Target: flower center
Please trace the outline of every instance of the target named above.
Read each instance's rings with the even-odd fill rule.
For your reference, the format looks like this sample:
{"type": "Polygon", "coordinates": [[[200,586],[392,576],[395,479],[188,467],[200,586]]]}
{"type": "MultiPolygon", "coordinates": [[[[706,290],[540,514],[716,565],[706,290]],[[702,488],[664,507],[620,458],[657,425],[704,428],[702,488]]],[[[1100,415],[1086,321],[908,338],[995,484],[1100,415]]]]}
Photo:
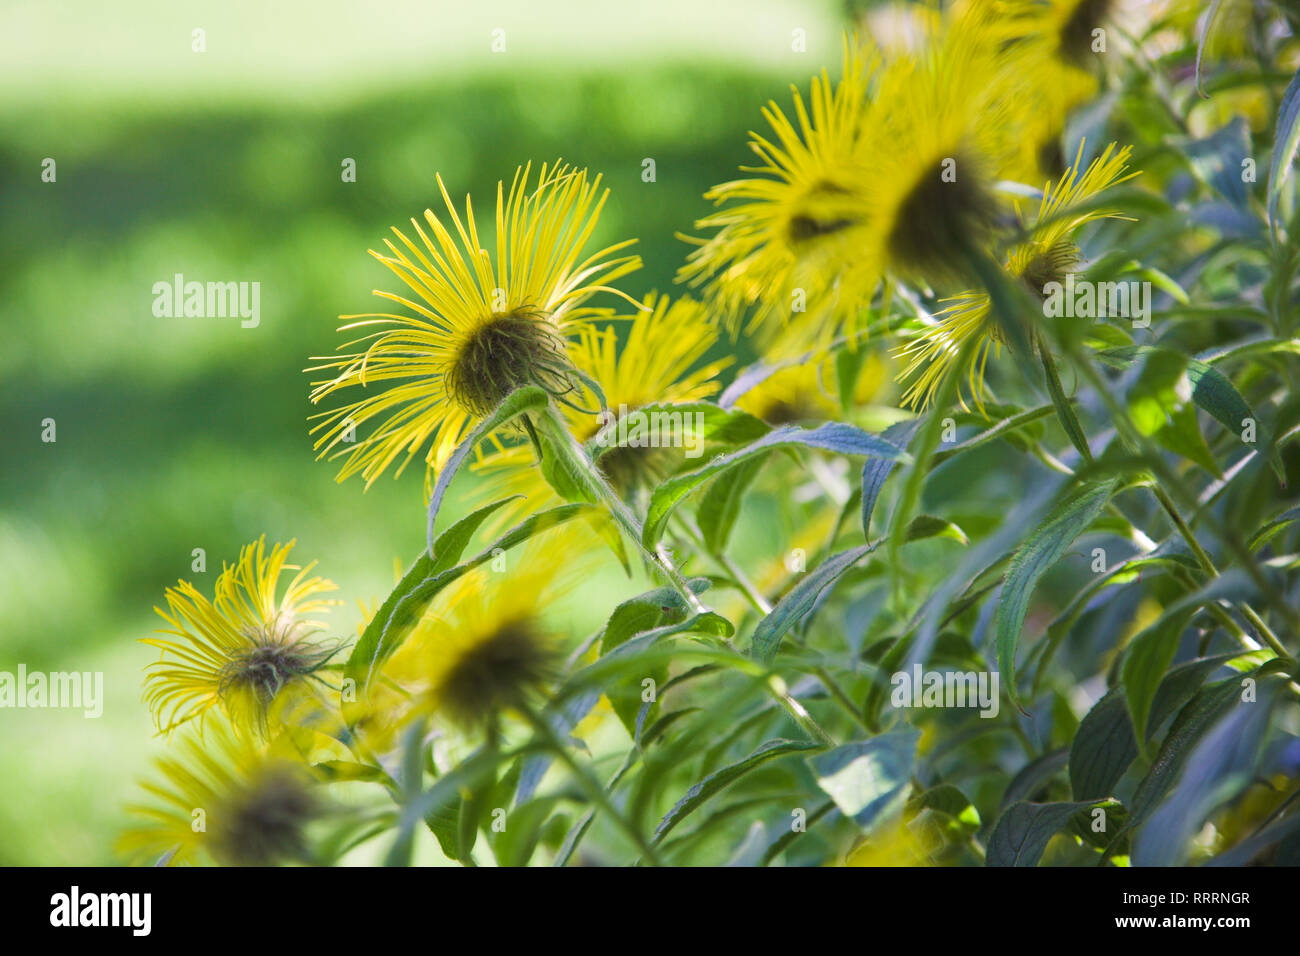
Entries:
{"type": "Polygon", "coordinates": [[[957,155],[939,161],[918,180],[899,208],[888,238],[888,247],[892,256],[903,268],[931,277],[948,277],[962,272],[969,253],[992,224],[995,210],[994,203],[973,162],[957,155]]]}
{"type": "Polygon", "coordinates": [[[303,860],[306,856],[305,826],[320,810],[301,773],[287,767],[271,767],[224,807],[214,829],[214,853],[219,859],[238,865],[259,866],[290,860],[303,860]]]}
{"type": "Polygon", "coordinates": [[[293,681],[306,677],[317,670],[333,656],[334,649],[316,645],[303,641],[281,641],[268,639],[233,658],[223,666],[218,687],[220,695],[227,699],[233,694],[248,693],[263,716],[281,689],[293,681]]]}
{"type": "Polygon", "coordinates": [[[492,634],[465,650],[434,691],[441,705],[452,719],[464,725],[482,724],[490,720],[504,708],[518,705],[533,691],[553,676],[555,661],[553,651],[546,638],[526,620],[506,621],[492,634]]]}
{"type": "Polygon", "coordinates": [[[1046,296],[1045,288],[1050,282],[1063,283],[1066,275],[1080,261],[1079,249],[1071,243],[1062,241],[1035,251],[1028,260],[1021,274],[1021,278],[1027,287],[1041,300],[1046,296]]]}
{"type": "Polygon", "coordinates": [[[1089,62],[1093,55],[1094,32],[1109,13],[1112,0],[1081,0],[1061,29],[1059,43],[1063,56],[1077,66],[1082,66],[1089,62]]]}
{"type": "Polygon", "coordinates": [[[804,196],[805,209],[789,218],[787,227],[789,240],[795,244],[801,244],[841,232],[858,224],[859,220],[844,214],[842,210],[834,207],[843,205],[845,197],[850,195],[850,191],[825,179],[812,186],[804,196]]]}
{"type": "Polygon", "coordinates": [[[486,416],[514,391],[526,385],[539,385],[555,394],[563,394],[574,389],[563,338],[540,310],[522,307],[511,312],[495,314],[471,335],[444,374],[446,390],[460,406],[476,417],[486,416]]]}

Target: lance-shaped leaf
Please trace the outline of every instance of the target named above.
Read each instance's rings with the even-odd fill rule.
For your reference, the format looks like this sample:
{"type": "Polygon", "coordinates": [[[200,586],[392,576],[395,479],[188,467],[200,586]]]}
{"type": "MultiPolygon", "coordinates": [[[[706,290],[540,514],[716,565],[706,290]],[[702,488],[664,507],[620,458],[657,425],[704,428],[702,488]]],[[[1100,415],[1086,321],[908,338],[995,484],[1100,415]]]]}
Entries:
{"type": "Polygon", "coordinates": [[[865,740],[843,745],[812,758],[809,762],[820,787],[836,804],[843,813],[868,832],[876,825],[904,807],[910,782],[920,731],[907,727],[865,740]]]}
{"type": "MultiPolygon", "coordinates": [[[[435,560],[424,554],[406,574],[373,617],[354,647],[343,672],[360,687],[366,686],[382,664],[400,645],[433,598],[448,585],[469,571],[488,562],[500,551],[508,550],[538,533],[591,511],[592,506],[583,504],[566,504],[533,515],[507,532],[487,548],[466,562],[449,567],[440,567],[457,546],[462,549],[467,541],[458,525],[445,532],[449,539],[449,552],[435,560]]],[[[482,520],[481,509],[461,521],[482,520]]]]}
{"type": "Polygon", "coordinates": [[[672,512],[679,503],[710,480],[760,455],[776,449],[812,448],[841,454],[907,460],[907,453],[881,438],[850,425],[833,422],[810,429],[788,426],[771,432],[754,442],[726,455],[718,456],[699,469],[670,477],[657,488],[652,496],[643,530],[643,543],[648,550],[653,551],[672,512]]]}
{"type": "Polygon", "coordinates": [[[1036,866],[1050,839],[1065,826],[1075,814],[1092,807],[1093,803],[1083,802],[1033,803],[1017,802],[1008,807],[996,823],[990,836],[986,850],[986,865],[1002,867],[1036,866]]]}
{"type": "Polygon", "coordinates": [[[874,546],[864,545],[832,555],[803,577],[756,626],[751,641],[751,656],[760,661],[769,661],[775,654],[784,635],[813,609],[821,595],[861,559],[872,551],[874,546]]]}
{"type": "Polygon", "coordinates": [[[611,420],[587,442],[585,447],[593,460],[598,461],[606,454],[620,447],[663,447],[670,443],[679,443],[686,458],[701,451],[704,442],[720,445],[739,445],[754,441],[771,431],[771,427],[760,419],[742,410],[723,408],[711,402],[700,401],[687,403],[653,403],[633,409],[627,415],[611,420]],[[693,447],[695,442],[701,443],[699,448],[693,447]]]}
{"type": "Polygon", "coordinates": [[[1275,136],[1271,160],[1268,187],[1268,215],[1270,224],[1276,232],[1278,203],[1281,190],[1290,172],[1300,141],[1300,71],[1298,71],[1288,85],[1278,111],[1275,127],[1275,136]]]}
{"type": "Polygon", "coordinates": [[[783,739],[774,739],[766,742],[746,757],[711,774],[688,790],[681,800],[665,815],[654,832],[653,842],[658,843],[690,814],[712,797],[754,769],[774,759],[793,753],[821,749],[822,745],[809,741],[798,741],[783,739]]]}
{"type": "Polygon", "coordinates": [[[1112,480],[1078,488],[1052,511],[1017,552],[1012,560],[1004,582],[997,611],[996,638],[997,659],[1005,687],[1017,705],[1015,660],[1020,634],[1034,588],[1043,574],[1059,560],[1075,539],[1084,532],[1105,506],[1117,483],[1112,480]]]}
{"type": "Polygon", "coordinates": [[[454,451],[440,472],[429,503],[427,527],[427,543],[430,555],[436,558],[436,542],[434,533],[437,515],[444,496],[460,466],[477,445],[492,432],[526,412],[539,410],[545,406],[549,399],[545,390],[537,386],[525,386],[508,395],[495,410],[482,419],[454,451]]]}
{"type": "MultiPolygon", "coordinates": [[[[864,463],[861,475],[861,523],[864,537],[870,541],[870,523],[877,502],[886,480],[894,468],[895,461],[891,459],[875,458],[868,458],[864,463]]],[[[918,418],[907,421],[898,422],[886,428],[881,437],[900,448],[907,448],[923,420],[918,418]]]]}

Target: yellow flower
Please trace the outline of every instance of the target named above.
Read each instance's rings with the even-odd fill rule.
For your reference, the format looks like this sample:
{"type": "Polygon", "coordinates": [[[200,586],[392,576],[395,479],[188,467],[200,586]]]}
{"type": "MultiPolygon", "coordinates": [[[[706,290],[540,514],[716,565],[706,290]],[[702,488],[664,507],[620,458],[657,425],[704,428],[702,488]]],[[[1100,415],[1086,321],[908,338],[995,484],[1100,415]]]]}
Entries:
{"type": "Polygon", "coordinates": [[[538,384],[565,402],[582,384],[572,371],[569,337],[585,322],[609,312],[585,304],[597,291],[617,292],[607,284],[641,266],[638,256],[614,256],[635,240],[622,241],[583,258],[608,193],[582,169],[542,165],[536,186],[529,185],[531,165],[518,169],[507,197],[498,183],[494,257],[482,247],[468,196],[463,222],[439,176],[438,182],[453,231],[429,209],[424,215],[429,232],[412,219],[419,245],[394,227],[397,242],[384,240],[391,255],[370,251],[415,293],[414,298],[377,290],[376,295],[402,305],[412,313],[347,315],[340,331],[372,326],[382,327],[340,348],[365,347],[308,370],[338,370],[334,377],[313,383],[312,402],[353,386],[369,390],[369,395],[325,414],[312,430],[320,457],[344,457],[338,480],[360,472],[368,485],[403,454],[397,474],[427,445],[426,464],[439,470],[474,424],[518,387],[538,384]],[[377,424],[370,434],[357,440],[355,429],[373,420],[377,424]]]}
{"type": "Polygon", "coordinates": [[[200,734],[191,729],[178,743],[175,755],[165,753],[154,761],[161,779],[140,784],[154,802],[131,805],[126,809],[140,820],[121,835],[116,846],[120,854],[137,862],[177,864],[210,863],[257,866],[289,862],[308,862],[309,852],[304,828],[325,811],[306,768],[279,739],[266,748],[238,734],[227,721],[210,721],[200,734]]]}
{"type": "MultiPolygon", "coordinates": [[[[484,566],[469,572],[444,590],[385,668],[385,678],[410,697],[373,722],[378,730],[413,713],[433,714],[465,732],[492,728],[507,710],[533,706],[560,671],[563,650],[545,615],[546,604],[562,591],[555,554],[566,553],[552,537],[544,551],[539,545],[526,550],[503,571],[484,566]]],[[[385,707],[381,695],[374,704],[385,707]]]]}
{"type": "Polygon", "coordinates": [[[186,580],[165,592],[168,609],[154,608],[170,627],[160,632],[172,637],[142,640],[161,651],[160,659],[148,666],[144,697],[161,732],[168,732],[220,705],[238,728],[267,731],[269,721],[287,705],[311,696],[313,685],[324,685],[318,673],[338,649],[339,642],[318,639],[325,622],[314,618],[335,602],[317,596],[335,589],[335,584],[321,577],[308,577],[314,562],[303,569],[286,562],[294,543],[273,545],[268,555],[263,537],[243,548],[235,564],[224,566],[216,582],[212,601],[186,580]],[[298,571],[281,596],[277,596],[282,571],[298,571]]]}
{"type": "Polygon", "coordinates": [[[992,8],[996,17],[990,39],[996,51],[1021,80],[1014,90],[1025,121],[1020,139],[1022,164],[1041,174],[1057,176],[1066,164],[1059,144],[1069,113],[1098,94],[1097,66],[1118,36],[1107,28],[1117,19],[1135,33],[1141,5],[1119,0],[974,0],[966,5],[967,9],[992,8]]]}
{"type": "Polygon", "coordinates": [[[833,85],[825,71],[813,79],[807,106],[796,88],[793,121],[772,100],[763,111],[775,139],[751,133],[750,146],[762,164],[741,169],[758,175],[716,186],[705,197],[727,208],[695,223],[698,229],[717,231],[707,239],[687,239],[696,244],[678,278],[694,287],[706,286],[708,301],[738,331],[745,312],[753,307],[746,331],[767,338],[794,324],[811,341],[822,341],[843,323],[854,328],[859,310],[869,302],[879,277],[851,269],[867,223],[860,217],[864,194],[870,187],[859,148],[873,66],[857,43],[846,40],[841,79],[833,85]]]}
{"type": "MultiPolygon", "coordinates": [[[[1026,240],[1012,247],[1004,269],[1042,300],[1047,283],[1059,282],[1078,265],[1080,253],[1072,238],[1085,225],[1100,218],[1123,218],[1118,212],[1090,204],[1091,200],[1109,188],[1133,178],[1138,173],[1126,171],[1131,148],[1118,149],[1113,143],[1081,173],[1083,143],[1072,165],[1055,184],[1047,184],[1026,240]]],[[[911,341],[895,350],[895,355],[908,361],[899,381],[911,380],[901,400],[905,407],[926,408],[948,375],[966,343],[974,339],[977,343],[962,374],[966,376],[966,392],[979,407],[983,406],[985,368],[990,354],[996,354],[1000,347],[999,327],[992,317],[989,296],[984,292],[966,291],[942,301],[950,304],[911,341]]],[[[964,407],[966,398],[959,392],[964,407]]]]}
{"type": "Polygon", "coordinates": [[[989,18],[972,14],[951,22],[920,51],[895,54],[881,72],[862,146],[869,159],[872,188],[867,192],[862,217],[871,226],[857,251],[855,270],[869,274],[886,273],[906,281],[943,284],[966,275],[970,257],[986,245],[996,224],[998,201],[994,189],[996,181],[1023,173],[1017,143],[1024,116],[1013,93],[1020,81],[991,50],[989,18]]]}
{"type": "MultiPolygon", "coordinates": [[[[685,403],[709,398],[718,390],[716,375],[732,361],[728,357],[700,364],[719,336],[700,303],[686,297],[672,301],[666,296],[651,294],[644,300],[643,311],[618,318],[627,322],[583,329],[572,351],[575,365],[600,385],[610,409],[604,418],[571,408],[564,409],[571,432],[584,443],[617,417],[655,403],[685,403]]],[[[517,517],[521,510],[535,511],[561,502],[533,464],[534,452],[529,445],[516,445],[486,454],[475,467],[483,479],[477,494],[486,501],[518,494],[526,497],[517,507],[506,506],[500,522],[517,517]]],[[[609,449],[597,464],[619,492],[628,497],[657,482],[687,461],[682,447],[639,448],[623,447],[609,449]]]]}

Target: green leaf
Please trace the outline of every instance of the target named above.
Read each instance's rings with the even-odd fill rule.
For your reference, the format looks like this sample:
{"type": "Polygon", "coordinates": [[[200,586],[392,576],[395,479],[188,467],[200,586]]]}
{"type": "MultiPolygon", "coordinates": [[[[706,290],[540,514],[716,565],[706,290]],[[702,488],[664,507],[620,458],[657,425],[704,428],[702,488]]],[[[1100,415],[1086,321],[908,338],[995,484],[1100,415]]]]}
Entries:
{"type": "MultiPolygon", "coordinates": [[[[1240,437],[1246,419],[1260,422],[1249,404],[1226,376],[1208,363],[1195,359],[1186,360],[1186,376],[1192,387],[1192,400],[1218,421],[1231,433],[1240,437]]],[[[1107,350],[1097,353],[1099,358],[1117,367],[1125,367],[1133,363],[1139,356],[1157,352],[1168,352],[1183,360],[1182,354],[1152,346],[1134,346],[1107,350]]],[[[1269,448],[1269,461],[1280,483],[1285,484],[1285,471],[1278,449],[1266,437],[1260,424],[1258,440],[1269,448]]]]}
{"type": "Polygon", "coordinates": [[[1053,405],[1044,405],[1015,413],[999,421],[991,427],[961,442],[935,452],[931,458],[932,465],[936,466],[951,458],[1000,438],[1006,438],[1040,420],[1053,414],[1053,405]]]}
{"type": "MultiPolygon", "coordinates": [[[[771,426],[743,410],[723,408],[711,402],[699,401],[687,403],[653,403],[636,408],[628,413],[637,417],[631,421],[647,422],[662,421],[671,423],[672,434],[683,439],[689,434],[692,440],[720,445],[742,445],[756,440],[772,431],[771,426]]],[[[603,427],[584,446],[594,462],[619,447],[646,447],[637,443],[651,438],[642,431],[643,427],[619,417],[603,427]]]]}
{"type": "Polygon", "coordinates": [[[797,741],[785,739],[773,739],[764,743],[748,756],[713,773],[692,787],[663,818],[654,832],[652,842],[657,844],[689,815],[715,795],[751,771],[769,761],[793,753],[820,750],[822,745],[808,741],[797,741]]]}
{"type": "Polygon", "coordinates": [[[1284,94],[1277,116],[1268,185],[1268,219],[1275,233],[1278,227],[1277,218],[1278,202],[1281,190],[1290,172],[1300,141],[1300,70],[1293,77],[1284,94]]]}
{"type": "Polygon", "coordinates": [[[1084,802],[1033,803],[1018,802],[1007,808],[998,820],[990,836],[986,850],[986,865],[1005,867],[1036,866],[1050,839],[1065,826],[1075,814],[1092,807],[1094,803],[1084,802]]]}
{"type": "Polygon", "coordinates": [[[1046,753],[1027,764],[1009,783],[1001,801],[1002,807],[1027,799],[1065,768],[1070,757],[1070,751],[1063,747],[1046,753]]]}
{"type": "Polygon", "coordinates": [[[820,787],[836,804],[843,813],[868,832],[877,824],[903,808],[912,773],[919,731],[909,727],[885,733],[867,740],[842,745],[810,759],[809,763],[820,787]]]}
{"type": "Polygon", "coordinates": [[[969,544],[969,539],[961,528],[954,523],[942,518],[930,515],[919,515],[910,522],[905,539],[908,542],[937,537],[949,538],[963,545],[969,544]]]}
{"type": "Polygon", "coordinates": [[[1114,688],[1101,698],[1084,717],[1072,741],[1068,766],[1072,793],[1076,800],[1101,800],[1111,795],[1114,787],[1137,756],[1138,749],[1122,688],[1114,688]]]}
{"type": "Polygon", "coordinates": [[[1166,796],[1180,774],[1189,755],[1208,729],[1240,702],[1243,681],[1248,675],[1242,674],[1208,685],[1200,690],[1180,711],[1164,741],[1146,777],[1140,782],[1131,802],[1131,826],[1136,826],[1144,820],[1166,796]]]}
{"type": "MultiPolygon", "coordinates": [[[[861,475],[861,521],[864,538],[870,541],[870,523],[875,506],[886,480],[895,466],[895,462],[888,459],[868,458],[864,463],[861,475]]],[[[892,424],[882,433],[881,437],[900,448],[906,449],[922,422],[919,418],[892,424]]]]}
{"type": "Polygon", "coordinates": [[[1204,93],[1202,86],[1201,68],[1205,49],[1211,30],[1216,19],[1221,0],[1211,0],[1207,9],[1203,15],[1199,26],[1195,64],[1195,87],[1201,96],[1208,99],[1208,95],[1204,93]]]}
{"type": "Polygon", "coordinates": [[[930,789],[908,800],[904,811],[907,816],[914,816],[924,810],[940,813],[951,819],[965,835],[972,835],[980,829],[981,819],[978,811],[969,798],[958,788],[949,784],[943,784],[930,789]]]}
{"type": "MultiPolygon", "coordinates": [[[[625,644],[629,639],[663,626],[666,622],[681,623],[686,619],[688,610],[682,598],[673,587],[662,587],[631,598],[616,607],[603,629],[600,647],[602,656],[625,644]]],[[[641,680],[652,678],[659,687],[667,681],[667,664],[661,664],[638,675],[629,675],[606,686],[605,692],[616,714],[629,732],[635,734],[641,707],[641,680]]],[[[695,578],[687,583],[696,594],[706,591],[710,582],[703,578],[695,578]]]]}
{"type": "Polygon", "coordinates": [[[673,510],[686,497],[711,479],[774,449],[807,447],[843,454],[903,460],[909,458],[905,452],[880,438],[850,425],[833,422],[810,429],[788,426],[771,432],[754,442],[731,453],[715,458],[699,469],[670,477],[655,489],[648,508],[642,539],[647,550],[653,551],[673,510]]]}
{"type": "Polygon", "coordinates": [[[1205,731],[1187,758],[1174,787],[1141,828],[1133,843],[1133,864],[1140,866],[1176,866],[1185,863],[1188,845],[1207,819],[1218,807],[1244,790],[1256,777],[1259,757],[1264,745],[1272,708],[1284,679],[1275,677],[1260,681],[1257,699],[1252,703],[1235,706],[1205,731]]]}
{"type": "MultiPolygon", "coordinates": [[[[1068,767],[1073,795],[1076,800],[1101,800],[1113,794],[1114,788],[1138,755],[1139,751],[1123,687],[1116,687],[1100,699],[1083,719],[1072,742],[1068,767]]],[[[1147,736],[1153,734],[1169,716],[1183,707],[1211,673],[1242,654],[1225,654],[1189,661],[1170,670],[1161,683],[1150,705],[1147,736]]]]}
{"type": "MultiPolygon", "coordinates": [[[[478,509],[457,521],[436,539],[434,552],[437,556],[428,563],[426,574],[435,574],[453,567],[460,559],[474,534],[487,518],[505,505],[524,496],[514,495],[507,498],[496,501],[478,509]]],[[[419,561],[404,577],[403,581],[419,566],[419,561]]]]}
{"type": "Polygon", "coordinates": [[[1167,422],[1155,433],[1155,439],[1165,448],[1196,464],[1217,478],[1223,478],[1223,472],[1214,458],[1199,425],[1195,410],[1188,404],[1169,412],[1167,422]]]}
{"type": "Polygon", "coordinates": [[[507,532],[490,546],[465,563],[442,569],[442,564],[459,558],[457,547],[463,549],[469,537],[463,533],[466,523],[481,523],[487,511],[504,504],[503,500],[471,514],[449,529],[438,542],[447,541],[447,551],[435,560],[426,554],[416,561],[372,618],[354,647],[344,667],[344,675],[354,681],[359,688],[367,686],[383,661],[397,649],[433,599],[445,587],[472,569],[490,561],[498,551],[508,550],[536,534],[590,511],[592,506],[581,504],[566,504],[533,515],[507,532]]]}
{"type": "Polygon", "coordinates": [[[440,472],[428,507],[427,540],[429,554],[436,559],[437,555],[434,530],[437,516],[442,500],[461,464],[477,445],[493,431],[522,414],[545,407],[549,400],[546,391],[537,386],[525,386],[508,395],[495,410],[481,420],[454,451],[440,472]]]}
{"type": "Polygon", "coordinates": [[[1126,650],[1121,676],[1128,708],[1139,745],[1143,747],[1151,706],[1158,687],[1165,677],[1192,613],[1190,608],[1175,613],[1162,615],[1158,620],[1135,637],[1126,650]]]}
{"type": "Polygon", "coordinates": [[[1070,399],[1065,393],[1051,352],[1044,348],[1040,353],[1041,362],[1047,387],[1058,417],[1071,443],[1079,453],[1084,462],[1092,462],[1092,455],[1086,435],[1079,421],[1070,399]]]}
{"type": "Polygon", "coordinates": [[[733,527],[740,513],[743,499],[750,486],[761,470],[767,458],[764,453],[736,467],[728,481],[711,482],[696,510],[697,520],[706,546],[712,554],[721,555],[726,550],[733,527]]]}
{"type": "Polygon", "coordinates": [[[1016,553],[1007,572],[997,610],[996,631],[997,658],[1004,686],[1017,706],[1015,659],[1021,630],[1033,591],[1040,577],[1055,564],[1079,535],[1083,533],[1105,506],[1116,485],[1115,480],[1080,487],[1052,511],[1016,553]]]}
{"type": "Polygon", "coordinates": [[[1288,526],[1300,520],[1300,505],[1286,510],[1271,519],[1252,536],[1249,543],[1249,550],[1253,552],[1263,547],[1288,526]]]}
{"type": "Polygon", "coordinates": [[[775,654],[784,635],[810,612],[822,594],[859,561],[873,550],[873,545],[864,545],[832,555],[803,577],[774,607],[757,625],[752,636],[750,654],[758,661],[770,661],[775,654]]]}

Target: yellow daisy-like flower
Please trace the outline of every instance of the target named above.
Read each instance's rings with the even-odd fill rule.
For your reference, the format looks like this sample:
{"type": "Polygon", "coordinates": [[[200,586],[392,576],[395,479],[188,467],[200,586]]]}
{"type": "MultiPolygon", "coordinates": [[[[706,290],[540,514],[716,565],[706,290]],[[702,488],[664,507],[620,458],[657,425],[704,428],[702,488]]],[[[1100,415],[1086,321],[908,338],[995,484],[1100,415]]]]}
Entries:
{"type": "MultiPolygon", "coordinates": [[[[1088,204],[1098,194],[1139,174],[1126,170],[1132,148],[1112,144],[1081,173],[1083,143],[1073,164],[1056,183],[1046,187],[1026,240],[1012,247],[1004,268],[1041,300],[1049,283],[1060,282],[1077,265],[1080,253],[1072,238],[1085,225],[1100,218],[1125,218],[1115,211],[1088,204]]],[[[944,300],[949,305],[915,339],[894,351],[897,356],[908,361],[899,381],[911,380],[902,398],[904,407],[925,408],[949,374],[967,341],[977,341],[965,370],[967,393],[982,408],[984,392],[984,372],[990,354],[997,354],[1001,342],[997,323],[992,319],[990,297],[984,292],[967,291],[944,300]]]]}
{"type": "Polygon", "coordinates": [[[160,632],[171,636],[142,640],[161,651],[160,659],[148,666],[144,697],[161,732],[168,732],[221,706],[237,728],[266,731],[272,717],[289,705],[312,696],[313,685],[323,685],[318,672],[338,650],[339,642],[319,639],[325,624],[314,617],[337,602],[317,597],[337,587],[325,578],[308,576],[316,563],[303,567],[286,563],[294,543],[272,545],[268,554],[264,536],[243,548],[235,564],[224,566],[216,582],[212,601],[186,580],[166,591],[167,610],[154,608],[170,626],[160,632]],[[286,570],[298,571],[281,596],[277,596],[281,574],[286,570]]]}
{"type": "MultiPolygon", "coordinates": [[[[666,296],[651,294],[644,301],[644,310],[603,328],[584,328],[573,348],[573,359],[578,368],[600,385],[610,407],[606,416],[589,415],[571,407],[564,410],[571,432],[584,443],[617,417],[655,403],[684,403],[709,398],[719,389],[715,376],[731,362],[728,357],[700,364],[719,336],[701,304],[686,297],[672,301],[666,296]]],[[[516,445],[485,455],[475,467],[483,479],[477,494],[484,500],[497,500],[508,495],[525,495],[517,507],[506,507],[500,521],[516,517],[523,508],[531,511],[561,503],[533,463],[532,447],[516,445]]],[[[598,465],[617,490],[627,498],[658,481],[686,461],[682,447],[636,448],[613,448],[600,457],[598,465]]]]}
{"type": "Polygon", "coordinates": [[[946,284],[967,274],[970,257],[986,244],[996,225],[998,202],[994,187],[998,180],[1023,174],[1015,143],[1025,119],[1013,93],[1020,81],[991,50],[989,18],[972,14],[945,23],[945,29],[920,51],[895,56],[882,71],[862,147],[870,157],[872,188],[866,195],[863,217],[871,225],[854,269],[889,274],[906,281],[946,284]]]}
{"type": "Polygon", "coordinates": [[[1131,29],[1140,15],[1124,0],[973,0],[967,7],[993,9],[996,17],[990,36],[995,51],[1021,79],[1013,94],[1021,101],[1024,123],[1020,139],[1022,163],[1044,175],[1058,176],[1067,164],[1058,145],[1069,113],[1098,94],[1098,63],[1116,37],[1108,37],[1107,28],[1113,20],[1123,20],[1131,29]]]}
{"type": "Polygon", "coordinates": [[[776,141],[751,132],[750,146],[762,162],[758,167],[741,167],[756,176],[719,185],[705,195],[725,209],[695,223],[698,229],[717,231],[708,239],[687,239],[697,245],[679,274],[679,281],[707,288],[708,301],[738,330],[745,312],[754,309],[747,326],[749,334],[769,338],[795,323],[809,341],[821,341],[842,324],[854,325],[859,310],[869,302],[879,277],[851,270],[867,224],[860,215],[864,192],[870,187],[860,148],[873,64],[857,43],[846,40],[842,76],[834,85],[825,72],[812,80],[808,104],[795,89],[793,121],[773,100],[762,110],[776,141]]]}
{"type": "Polygon", "coordinates": [[[429,209],[423,214],[428,230],[412,219],[418,243],[394,227],[396,241],[384,240],[391,255],[370,251],[415,293],[414,298],[377,290],[376,294],[415,313],[346,315],[341,330],[378,326],[383,327],[341,347],[366,347],[308,370],[337,370],[335,377],[314,383],[313,404],[334,392],[360,386],[371,394],[321,416],[313,432],[320,457],[344,457],[338,480],[360,472],[368,485],[402,455],[397,474],[427,445],[425,460],[431,469],[439,470],[475,423],[518,387],[538,384],[563,401],[582,386],[569,357],[569,337],[586,322],[610,312],[585,305],[597,291],[616,292],[607,284],[640,267],[640,257],[615,255],[636,240],[624,241],[584,255],[608,193],[584,171],[560,164],[541,167],[536,186],[530,184],[531,165],[518,169],[507,196],[498,183],[494,256],[482,247],[468,196],[463,221],[438,177],[451,228],[429,209]],[[378,424],[368,436],[357,439],[355,429],[373,420],[378,424]]]}
{"type": "MultiPolygon", "coordinates": [[[[372,722],[377,730],[417,713],[432,714],[464,732],[491,730],[508,710],[533,706],[560,671],[563,649],[545,614],[546,604],[564,588],[558,578],[553,539],[545,551],[534,545],[500,571],[485,565],[466,574],[438,595],[435,602],[385,667],[384,678],[409,695],[401,704],[372,722]]],[[[382,693],[372,703],[383,709],[382,693]]]]}
{"type": "Polygon", "coordinates": [[[126,830],[117,842],[118,853],[133,861],[174,865],[208,863],[259,866],[290,862],[310,862],[305,828],[326,811],[306,767],[294,758],[291,749],[278,740],[264,748],[246,736],[240,736],[227,721],[210,721],[201,734],[190,730],[179,742],[175,752],[162,755],[154,762],[160,778],[140,784],[153,801],[126,807],[140,821],[126,830]]]}

